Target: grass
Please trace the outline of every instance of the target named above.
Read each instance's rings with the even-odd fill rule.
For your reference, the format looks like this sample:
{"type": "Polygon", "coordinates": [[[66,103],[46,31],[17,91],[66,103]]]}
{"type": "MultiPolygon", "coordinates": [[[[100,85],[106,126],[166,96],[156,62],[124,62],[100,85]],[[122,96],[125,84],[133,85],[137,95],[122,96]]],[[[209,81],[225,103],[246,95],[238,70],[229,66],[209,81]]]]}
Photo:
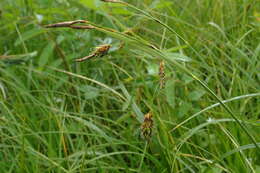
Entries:
{"type": "Polygon", "coordinates": [[[211,173],[234,172],[260,172],[260,154],[259,117],[260,113],[259,88],[260,23],[259,19],[260,7],[256,0],[190,1],[164,0],[148,1],[124,1],[130,4],[106,3],[98,0],[44,1],[23,0],[12,1],[4,0],[0,5],[0,67],[0,149],[0,172],[148,172],[196,172],[211,173]],[[87,20],[97,29],[87,30],[75,30],[68,28],[44,28],[43,25],[79,19],[87,20]],[[95,47],[103,44],[111,44],[112,48],[106,56],[79,63],[73,60],[91,54],[95,47]],[[152,113],[153,124],[151,137],[147,140],[143,137],[141,127],[148,112],[152,113]],[[159,63],[165,61],[165,87],[160,90],[159,63]]]}

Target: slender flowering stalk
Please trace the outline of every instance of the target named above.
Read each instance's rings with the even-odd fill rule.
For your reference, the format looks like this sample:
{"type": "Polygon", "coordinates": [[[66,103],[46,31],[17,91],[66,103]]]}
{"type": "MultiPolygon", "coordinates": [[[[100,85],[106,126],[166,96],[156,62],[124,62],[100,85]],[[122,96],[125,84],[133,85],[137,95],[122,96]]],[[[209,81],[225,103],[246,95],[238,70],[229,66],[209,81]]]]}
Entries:
{"type": "Polygon", "coordinates": [[[130,28],[126,30],[122,33],[130,36],[133,36],[135,31],[135,28],[130,28]]]}
{"type": "MultiPolygon", "coordinates": [[[[133,36],[134,32],[133,29],[128,29],[125,31],[121,33],[131,36],[133,36]]],[[[125,42],[124,41],[120,41],[120,44],[119,49],[121,49],[125,46],[125,42]]]]}
{"type": "Polygon", "coordinates": [[[111,47],[111,45],[109,44],[104,44],[106,45],[102,45],[95,48],[97,49],[91,54],[85,57],[77,59],[74,61],[81,62],[94,57],[101,57],[107,54],[109,50],[111,47]]]}

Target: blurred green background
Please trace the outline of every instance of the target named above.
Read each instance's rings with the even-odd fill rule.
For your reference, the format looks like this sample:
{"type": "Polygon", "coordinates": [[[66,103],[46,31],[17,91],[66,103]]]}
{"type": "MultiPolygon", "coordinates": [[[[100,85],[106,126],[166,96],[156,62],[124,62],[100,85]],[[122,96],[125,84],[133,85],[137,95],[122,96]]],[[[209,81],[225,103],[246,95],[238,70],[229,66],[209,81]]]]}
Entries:
{"type": "Polygon", "coordinates": [[[215,1],[203,0],[135,0],[123,1],[130,4],[108,3],[96,0],[0,0],[0,172],[105,172],[148,172],[200,172],[211,173],[234,172],[260,172],[260,151],[256,147],[251,138],[255,139],[259,148],[260,88],[260,4],[258,0],[219,0],[215,1]],[[75,30],[68,28],[43,28],[48,24],[79,19],[88,20],[104,29],[109,28],[119,32],[116,36],[110,29],[103,33],[98,30],[75,30]],[[110,43],[112,47],[106,56],[78,63],[73,60],[92,54],[96,46],[110,43]],[[143,117],[147,112],[152,112],[154,122],[151,139],[147,141],[143,138],[141,129],[143,117]],[[250,137],[208,91],[197,82],[197,77],[222,100],[226,100],[226,104],[235,116],[245,127],[251,136],[250,137]],[[160,90],[159,64],[161,61],[165,61],[165,88],[160,90]],[[126,31],[132,31],[132,34],[126,35],[126,31]],[[145,44],[155,46],[155,50],[145,44]]]}

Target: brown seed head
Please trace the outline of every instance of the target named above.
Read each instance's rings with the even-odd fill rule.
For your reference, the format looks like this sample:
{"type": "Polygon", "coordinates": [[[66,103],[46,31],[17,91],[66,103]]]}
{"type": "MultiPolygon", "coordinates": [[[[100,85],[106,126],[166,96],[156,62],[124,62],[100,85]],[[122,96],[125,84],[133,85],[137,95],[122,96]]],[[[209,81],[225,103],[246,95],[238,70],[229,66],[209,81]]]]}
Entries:
{"type": "Polygon", "coordinates": [[[108,52],[111,47],[111,45],[110,44],[107,44],[103,45],[96,47],[96,51],[93,53],[97,56],[103,56],[108,53],[108,52]]]}
{"type": "Polygon", "coordinates": [[[74,21],[68,21],[62,22],[51,24],[45,26],[46,28],[61,27],[70,27],[72,25],[79,23],[88,23],[88,21],[84,20],[76,20],[74,21]]]}
{"type": "Polygon", "coordinates": [[[88,59],[90,59],[94,57],[101,57],[107,54],[109,50],[111,47],[111,45],[109,44],[104,44],[106,45],[102,45],[95,48],[97,49],[91,54],[82,58],[79,58],[74,61],[78,62],[82,62],[88,59]]]}
{"type": "Polygon", "coordinates": [[[159,70],[160,84],[160,89],[163,89],[165,86],[165,64],[163,60],[160,62],[159,70]]]}
{"type": "Polygon", "coordinates": [[[120,3],[120,1],[118,0],[102,0],[100,1],[107,2],[116,3],[120,3]]]}
{"type": "Polygon", "coordinates": [[[152,135],[153,121],[152,117],[153,117],[151,112],[150,112],[146,114],[145,115],[144,120],[141,126],[141,131],[143,136],[146,140],[150,140],[150,139],[152,135]]]}

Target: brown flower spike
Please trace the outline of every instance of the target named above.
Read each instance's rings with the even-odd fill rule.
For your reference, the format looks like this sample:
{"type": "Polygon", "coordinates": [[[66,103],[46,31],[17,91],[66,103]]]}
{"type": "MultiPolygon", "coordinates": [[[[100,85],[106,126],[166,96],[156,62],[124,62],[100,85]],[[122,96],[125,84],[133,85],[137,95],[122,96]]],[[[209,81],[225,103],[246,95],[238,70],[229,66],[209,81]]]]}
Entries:
{"type": "Polygon", "coordinates": [[[100,1],[107,2],[116,3],[120,3],[120,1],[118,0],[102,0],[100,1]]]}
{"type": "Polygon", "coordinates": [[[109,44],[104,44],[106,45],[102,45],[95,48],[97,49],[91,54],[85,57],[77,59],[74,61],[81,62],[94,57],[101,57],[107,54],[109,50],[111,47],[111,45],[109,44]]]}
{"type": "Polygon", "coordinates": [[[144,120],[141,126],[141,131],[144,138],[148,141],[149,141],[152,135],[153,123],[153,119],[152,119],[153,117],[151,112],[150,112],[146,114],[145,115],[144,120]]]}
{"type": "Polygon", "coordinates": [[[88,23],[88,21],[84,20],[77,20],[73,21],[69,21],[61,22],[53,24],[50,24],[45,26],[46,28],[61,27],[70,27],[75,24],[82,23],[88,23]]]}
{"type": "Polygon", "coordinates": [[[160,84],[160,89],[163,89],[165,86],[165,64],[163,60],[160,62],[159,70],[160,84]]]}
{"type": "Polygon", "coordinates": [[[74,29],[95,29],[95,27],[91,25],[82,25],[84,26],[80,25],[82,26],[78,25],[74,25],[76,24],[83,23],[88,23],[88,21],[84,20],[77,20],[73,21],[68,21],[56,23],[47,25],[44,26],[47,28],[55,28],[62,27],[66,27],[74,29]]]}

